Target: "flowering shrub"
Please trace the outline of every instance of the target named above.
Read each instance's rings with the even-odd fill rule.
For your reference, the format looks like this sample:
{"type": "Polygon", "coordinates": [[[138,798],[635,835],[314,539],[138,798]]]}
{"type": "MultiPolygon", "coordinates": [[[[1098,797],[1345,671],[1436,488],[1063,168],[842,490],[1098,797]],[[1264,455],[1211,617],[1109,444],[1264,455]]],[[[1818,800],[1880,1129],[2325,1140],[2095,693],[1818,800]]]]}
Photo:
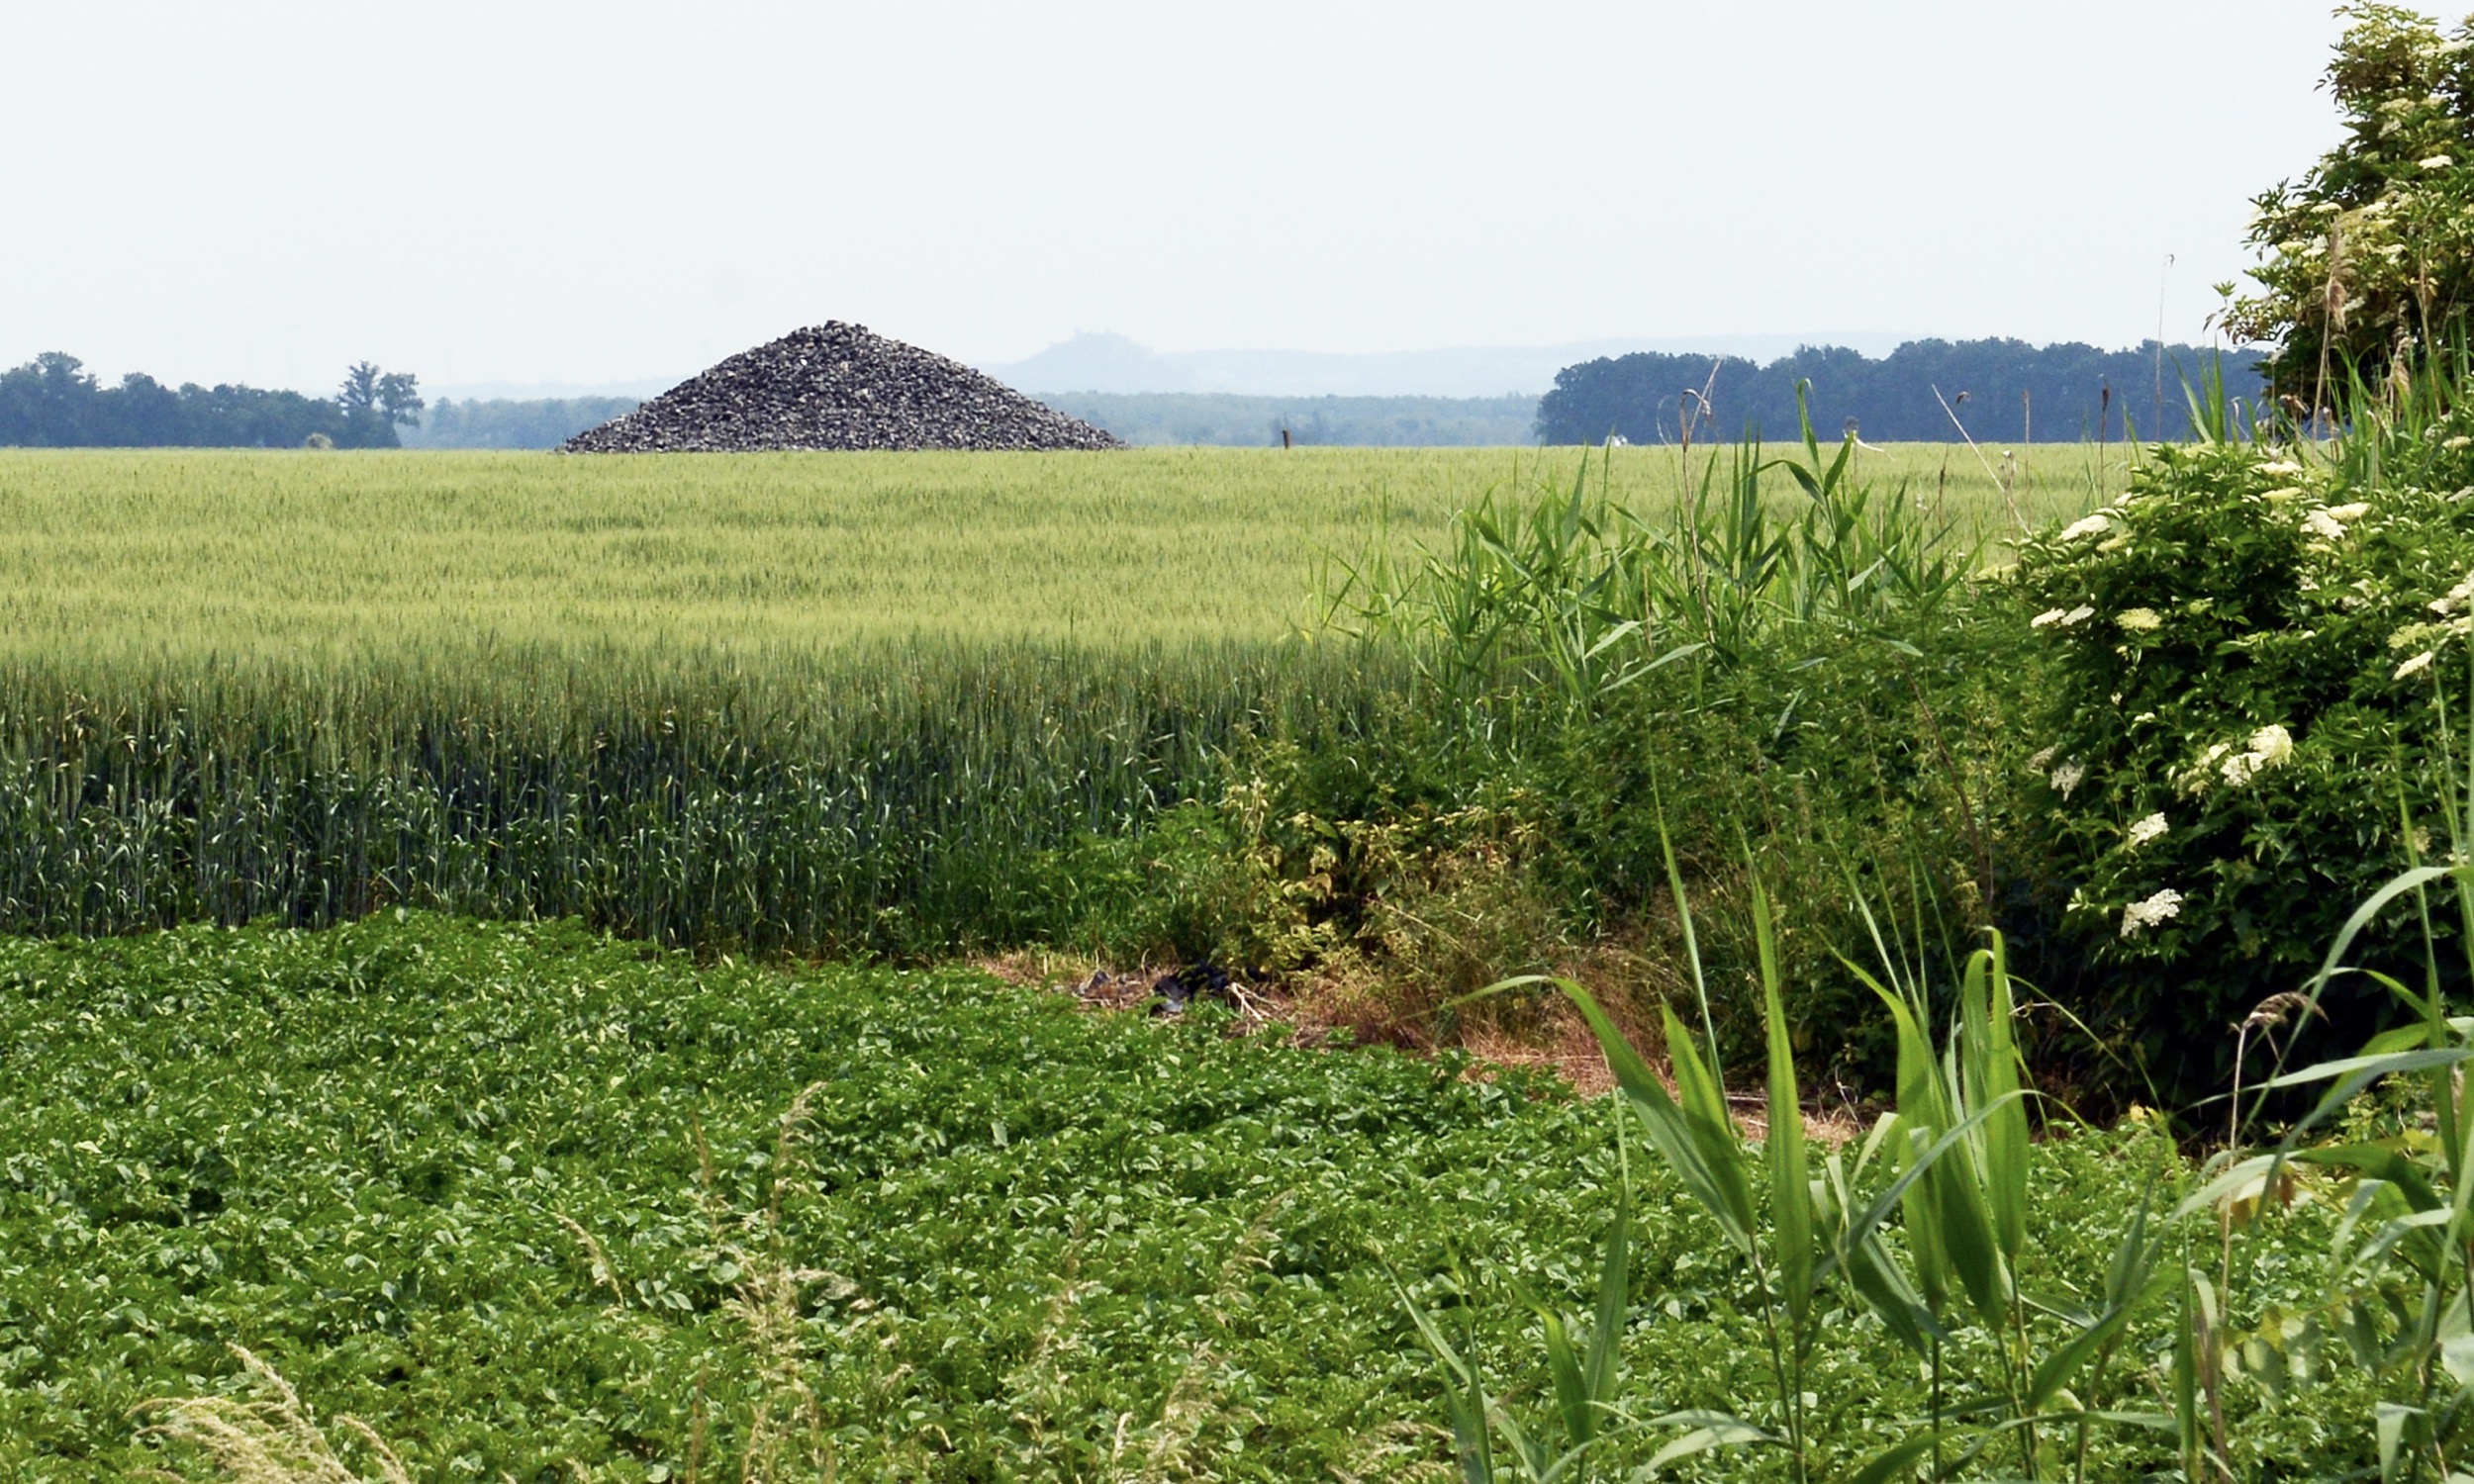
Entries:
{"type": "MultiPolygon", "coordinates": [[[[2039,610],[2030,623],[2051,649],[2049,744],[2033,758],[2045,838],[2071,891],[2067,915],[2110,970],[2123,1001],[2097,1009],[2136,1031],[2151,1067],[2183,1086],[2220,1077],[2232,1041],[2223,1032],[2266,995],[2302,983],[2352,907],[2407,862],[2401,808],[2433,822],[2416,848],[2448,850],[2438,805],[2443,693],[2463,696],[2474,618],[2474,416],[2454,414],[2382,424],[2366,417],[2334,452],[2225,442],[2155,448],[2122,500],[2074,523],[2025,542],[2015,580],[2039,610]]],[[[2359,1019],[2377,1002],[2364,984],[2338,1010],[2359,1019]]],[[[2390,965],[2420,983],[2420,955],[2390,965]]]]}
{"type": "Polygon", "coordinates": [[[2346,6],[2348,26],[2327,74],[2327,86],[2346,123],[2347,137],[2298,183],[2281,184],[2256,199],[2248,240],[2263,256],[2251,273],[2262,292],[2230,303],[2225,323],[2236,338],[2279,341],[2268,366],[2277,390],[2319,406],[2354,373],[2376,382],[2391,363],[2411,365],[2474,305],[2474,20],[2445,37],[2431,19],[2389,4],[2346,6]]]}

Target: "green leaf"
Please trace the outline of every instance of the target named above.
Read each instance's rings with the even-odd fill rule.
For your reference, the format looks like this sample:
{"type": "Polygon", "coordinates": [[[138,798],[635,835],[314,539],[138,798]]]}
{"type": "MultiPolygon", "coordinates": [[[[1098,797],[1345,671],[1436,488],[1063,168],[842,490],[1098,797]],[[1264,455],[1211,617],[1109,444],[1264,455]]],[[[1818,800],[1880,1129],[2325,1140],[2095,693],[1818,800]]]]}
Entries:
{"type": "Polygon", "coordinates": [[[2128,1325],[2134,1311],[2128,1304],[2111,1308],[2094,1323],[2046,1355],[2033,1372],[2026,1395],[2025,1408],[2038,1412],[2064,1386],[2077,1371],[2128,1325]]]}
{"type": "Polygon", "coordinates": [[[1395,1272],[1390,1274],[1392,1286],[1421,1338],[1446,1372],[1445,1397],[1464,1484],[1495,1484],[1489,1418],[1491,1406],[1475,1365],[1466,1360],[1446,1337],[1432,1315],[1412,1297],[1395,1272]]]}
{"type": "Polygon", "coordinates": [[[1742,1232],[1749,1252],[1756,1219],[1742,1136],[1725,1101],[1722,1083],[1694,1048],[1691,1039],[1670,1007],[1662,1006],[1662,1022],[1667,1041],[1669,1065],[1677,1085],[1677,1100],[1687,1127],[1734,1230],[1742,1232]]]}
{"type": "MultiPolygon", "coordinates": [[[[1561,987],[1580,1011],[1598,1041],[1621,1091],[1641,1119],[1655,1149],[1691,1194],[1711,1213],[1732,1245],[1749,1253],[1754,1242],[1750,1187],[1731,1122],[1714,1130],[1677,1103],[1588,990],[1570,980],[1529,976],[1504,983],[1551,982],[1561,987]]],[[[1663,1016],[1678,1070],[1679,1084],[1686,1060],[1697,1069],[1688,1036],[1668,1009],[1663,1016]]]]}
{"type": "MultiPolygon", "coordinates": [[[[1967,1119],[1930,1145],[1918,1144],[1911,1154],[1906,1168],[1849,1224],[1840,1240],[1848,1252],[1873,1236],[1891,1211],[1900,1207],[1916,1189],[1927,1181],[1938,1165],[1979,1126],[1994,1108],[1975,1110],[1967,1119]]],[[[1912,1246],[1915,1235],[1911,1230],[1908,1234],[1912,1246]]]]}
{"type": "Polygon", "coordinates": [[[1621,1348],[1630,1303],[1629,1238],[1632,1213],[1630,1182],[1628,1177],[1618,1179],[1618,1209],[1606,1237],[1596,1311],[1587,1359],[1587,1394],[1602,1407],[1613,1405],[1620,1382],[1622,1361],[1621,1348]]]}
{"type": "Polygon", "coordinates": [[[2474,1048],[2461,1047],[2389,1052],[2326,1062],[2269,1079],[2258,1085],[2269,1090],[2342,1077],[2346,1091],[2340,1101],[2347,1100],[2371,1080],[2390,1074],[2448,1067],[2474,1059],[2474,1048]]]}
{"type": "Polygon", "coordinates": [[[1971,1041],[1969,1104],[1997,1103],[2004,1105],[1985,1125],[1983,1147],[1987,1195],[2001,1251],[2014,1267],[2025,1247],[2028,1218],[2030,1136],[2025,1099],[2013,1096],[2022,1090],[2022,1060],[2015,1039],[2015,1010],[2003,937],[1998,932],[1991,934],[1991,946],[1970,956],[1961,996],[1966,1003],[1964,1035],[1971,1041]]]}
{"type": "Polygon", "coordinates": [[[1682,1426],[1689,1430],[1661,1448],[1648,1463],[1647,1470],[1654,1473],[1671,1463],[1717,1447],[1779,1442],[1777,1436],[1726,1414],[1696,1411],[1671,1413],[1655,1420],[1652,1426],[1682,1426]]]}
{"type": "Polygon", "coordinates": [[[1935,1342],[1948,1340],[1928,1305],[1895,1264],[1875,1233],[1850,1250],[1840,1260],[1856,1292],[1875,1310],[1892,1336],[1920,1358],[1930,1360],[1935,1342]]]}
{"type": "Polygon", "coordinates": [[[2176,1221],[2210,1209],[2230,1195],[2255,1184],[2262,1186],[2278,1167],[2290,1160],[2291,1155],[2281,1152],[2251,1157],[2236,1161],[2188,1195],[2175,1209],[2173,1216],[2176,1221]]]}
{"type": "Polygon", "coordinates": [[[1542,1312],[1550,1373],[1557,1406],[1570,1440],[1574,1444],[1586,1442],[1595,1433],[1596,1414],[1588,1387],[1562,1318],[1550,1310],[1542,1312]]]}
{"type": "Polygon", "coordinates": [[[1915,1469],[1930,1452],[1937,1438],[1929,1433],[1896,1444],[1876,1455],[1854,1475],[1850,1477],[1849,1484],[1883,1484],[1915,1469]]]}
{"type": "Polygon", "coordinates": [[[2425,1171],[2418,1163],[2397,1151],[2376,1145],[2348,1145],[2295,1151],[2290,1158],[2297,1162],[2348,1169],[2393,1184],[2415,1211],[2433,1211],[2444,1205],[2429,1182],[2425,1171]]]}
{"type": "Polygon", "coordinates": [[[1769,1124],[1764,1145],[1764,1160],[1769,1170],[1772,1232],[1784,1300],[1793,1325],[1801,1332],[1813,1297],[1815,1269],[1811,1178],[1791,1044],[1783,1010],[1775,932],[1765,893],[1756,878],[1751,888],[1760,968],[1767,1059],[1767,1112],[1769,1124]]]}
{"type": "Polygon", "coordinates": [[[2403,1446],[2405,1430],[2412,1421],[2425,1415],[2422,1409],[2381,1401],[2375,1407],[2375,1432],[2381,1477],[2384,1484],[2396,1479],[2403,1446]]]}

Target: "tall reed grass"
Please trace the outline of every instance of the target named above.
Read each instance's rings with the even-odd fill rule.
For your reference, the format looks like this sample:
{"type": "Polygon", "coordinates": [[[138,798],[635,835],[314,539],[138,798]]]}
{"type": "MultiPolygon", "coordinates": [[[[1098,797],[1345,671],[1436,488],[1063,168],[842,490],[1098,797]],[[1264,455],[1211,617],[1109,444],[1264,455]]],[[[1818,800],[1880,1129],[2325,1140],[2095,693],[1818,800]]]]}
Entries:
{"type": "Polygon", "coordinates": [[[1683,706],[1705,704],[1708,672],[1807,661],[1817,639],[1866,633],[1887,622],[1929,619],[1982,570],[1986,559],[1985,510],[1957,511],[1912,488],[1862,478],[1853,435],[1825,451],[1807,420],[1796,455],[1773,457],[1757,438],[1695,458],[1688,446],[1678,451],[1676,498],[1647,507],[1617,493],[1613,447],[1579,464],[1565,494],[1487,494],[1453,518],[1446,542],[1404,562],[1377,542],[1331,586],[1326,620],[1352,632],[1403,640],[1447,693],[1468,698],[1503,691],[1552,691],[1584,707],[1681,662],[1663,682],[1683,706]]]}

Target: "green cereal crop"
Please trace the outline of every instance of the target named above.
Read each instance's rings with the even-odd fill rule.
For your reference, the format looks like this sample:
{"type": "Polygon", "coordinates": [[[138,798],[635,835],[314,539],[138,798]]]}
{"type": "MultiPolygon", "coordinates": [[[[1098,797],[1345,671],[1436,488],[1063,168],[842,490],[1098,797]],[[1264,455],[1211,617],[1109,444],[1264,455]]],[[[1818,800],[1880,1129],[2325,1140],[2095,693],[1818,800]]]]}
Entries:
{"type": "MultiPolygon", "coordinates": [[[[751,670],[870,644],[1033,642],[1113,648],[1278,640],[1312,618],[1320,556],[1439,538],[1450,515],[1491,486],[1524,487],[1575,464],[1575,450],[1167,449],[1090,455],[816,454],[597,458],[476,453],[374,454],[0,451],[0,660],[76,677],[91,690],[127,674],[261,665],[304,675],[377,665],[461,671],[516,655],[569,657],[605,670],[751,670]]],[[[1996,522],[2008,517],[1986,465],[2000,471],[2000,451],[1907,444],[1866,456],[1865,476],[1996,522]]],[[[2030,516],[2084,506],[2093,452],[2054,447],[2016,482],[2030,516]]],[[[1613,460],[1615,494],[1642,502],[1667,499],[1678,477],[1674,451],[1633,447],[1613,460]]]]}

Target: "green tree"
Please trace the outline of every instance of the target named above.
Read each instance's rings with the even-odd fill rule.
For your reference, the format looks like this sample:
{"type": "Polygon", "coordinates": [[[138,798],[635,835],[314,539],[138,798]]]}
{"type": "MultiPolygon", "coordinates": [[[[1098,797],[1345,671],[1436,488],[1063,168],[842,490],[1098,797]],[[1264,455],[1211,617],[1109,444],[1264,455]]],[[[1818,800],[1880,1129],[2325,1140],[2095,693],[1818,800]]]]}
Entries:
{"type": "Polygon", "coordinates": [[[2247,241],[2263,258],[2251,274],[2261,292],[2242,298],[2227,283],[2223,325],[2237,337],[2275,342],[2268,375],[2290,407],[2323,408],[2354,374],[2375,385],[2412,372],[2474,310],[2474,17],[2444,36],[2438,23],[2409,8],[2356,3],[2338,11],[2349,21],[2324,80],[2345,123],[2346,136],[2298,182],[2284,182],[2256,198],[2247,241]]]}
{"type": "Polygon", "coordinates": [[[416,376],[408,373],[385,373],[377,365],[363,360],[349,367],[335,401],[343,412],[346,435],[337,442],[346,447],[400,447],[397,426],[418,424],[425,403],[418,393],[416,376]]]}

